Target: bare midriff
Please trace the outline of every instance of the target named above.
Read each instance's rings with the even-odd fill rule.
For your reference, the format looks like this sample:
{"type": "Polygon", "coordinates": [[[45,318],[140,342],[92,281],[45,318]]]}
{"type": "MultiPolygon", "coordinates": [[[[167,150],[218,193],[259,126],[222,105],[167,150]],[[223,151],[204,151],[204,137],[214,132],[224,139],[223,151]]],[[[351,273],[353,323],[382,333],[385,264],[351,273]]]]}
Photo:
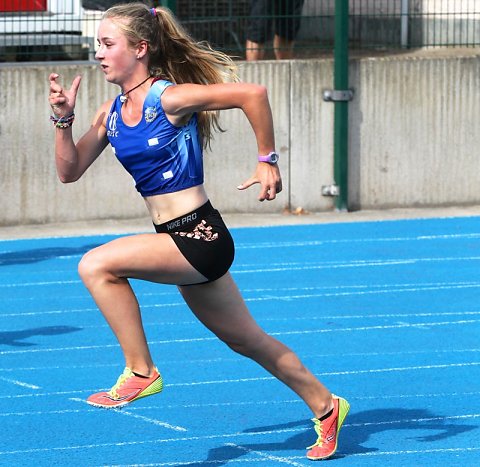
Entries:
{"type": "Polygon", "coordinates": [[[206,193],[203,184],[177,192],[157,195],[146,197],[144,199],[154,224],[162,224],[170,220],[181,216],[196,209],[204,204],[208,201],[208,197],[206,193]]]}

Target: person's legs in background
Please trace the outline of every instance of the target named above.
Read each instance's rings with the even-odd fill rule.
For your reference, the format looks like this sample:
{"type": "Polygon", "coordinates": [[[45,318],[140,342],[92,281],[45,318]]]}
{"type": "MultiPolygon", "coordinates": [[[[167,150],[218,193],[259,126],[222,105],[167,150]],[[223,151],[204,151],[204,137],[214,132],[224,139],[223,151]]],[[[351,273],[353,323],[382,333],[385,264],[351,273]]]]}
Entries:
{"type": "Polygon", "coordinates": [[[271,17],[271,8],[272,0],[251,0],[250,17],[249,24],[247,29],[246,50],[246,60],[249,61],[261,60],[265,58],[265,42],[270,38],[272,24],[271,17]]]}
{"type": "Polygon", "coordinates": [[[294,56],[293,49],[294,45],[294,41],[286,39],[276,34],[275,33],[273,45],[275,57],[277,60],[288,59],[292,59],[294,56]]]}
{"type": "Polygon", "coordinates": [[[304,0],[280,0],[273,3],[273,13],[275,20],[275,33],[273,45],[275,57],[277,59],[292,59],[294,56],[294,42],[300,28],[301,18],[302,11],[304,0]]]}

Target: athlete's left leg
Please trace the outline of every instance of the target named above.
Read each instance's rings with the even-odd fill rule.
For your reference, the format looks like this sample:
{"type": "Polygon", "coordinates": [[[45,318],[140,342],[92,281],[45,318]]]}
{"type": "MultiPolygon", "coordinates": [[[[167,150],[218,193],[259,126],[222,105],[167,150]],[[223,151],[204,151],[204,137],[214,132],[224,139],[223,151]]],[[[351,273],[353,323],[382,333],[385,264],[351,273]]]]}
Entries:
{"type": "Polygon", "coordinates": [[[230,347],[235,351],[254,360],[298,394],[310,408],[316,417],[321,417],[333,407],[332,394],[300,361],[296,354],[285,345],[263,331],[251,316],[239,291],[229,272],[221,278],[211,283],[186,286],[180,286],[179,289],[190,308],[202,323],[230,347]]]}

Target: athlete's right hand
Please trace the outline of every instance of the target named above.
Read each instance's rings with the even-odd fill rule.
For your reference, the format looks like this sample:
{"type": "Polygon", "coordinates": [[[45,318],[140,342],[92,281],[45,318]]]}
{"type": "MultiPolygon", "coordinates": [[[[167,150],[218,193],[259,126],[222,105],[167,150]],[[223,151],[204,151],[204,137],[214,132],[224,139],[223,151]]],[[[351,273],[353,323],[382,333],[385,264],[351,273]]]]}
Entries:
{"type": "Polygon", "coordinates": [[[56,73],[50,73],[49,78],[50,87],[49,94],[49,103],[56,118],[70,116],[74,111],[78,90],[81,80],[81,76],[76,76],[71,85],[70,89],[64,89],[58,81],[59,75],[56,73]]]}

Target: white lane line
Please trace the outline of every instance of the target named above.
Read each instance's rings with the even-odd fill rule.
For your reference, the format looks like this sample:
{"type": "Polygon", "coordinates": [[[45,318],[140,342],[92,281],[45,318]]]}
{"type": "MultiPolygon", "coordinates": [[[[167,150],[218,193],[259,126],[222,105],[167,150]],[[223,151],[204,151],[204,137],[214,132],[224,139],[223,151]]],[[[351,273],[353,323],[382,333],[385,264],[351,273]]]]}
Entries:
{"type": "MultiPolygon", "coordinates": [[[[22,412],[8,412],[0,413],[0,417],[12,417],[10,416],[17,417],[24,416],[28,417],[35,416],[55,415],[69,414],[84,414],[87,412],[98,412],[98,409],[92,409],[87,410],[75,409],[53,410],[38,411],[22,412]]],[[[72,398],[73,401],[77,398],[72,398]]]]}
{"type": "MultiPolygon", "coordinates": [[[[245,297],[245,302],[276,301],[274,300],[289,301],[311,298],[333,297],[367,295],[412,292],[433,291],[440,290],[478,288],[480,287],[480,282],[462,282],[456,283],[416,284],[415,286],[411,284],[375,285],[365,286],[356,286],[309,288],[299,288],[269,289],[272,293],[257,297],[245,297]],[[281,292],[299,290],[333,290],[329,292],[292,294],[280,295],[281,292]]],[[[40,311],[3,313],[0,315],[4,318],[11,317],[41,316],[42,315],[93,312],[98,311],[98,308],[88,308],[64,309],[40,311]]],[[[142,310],[146,310],[179,306],[186,306],[184,301],[153,304],[142,304],[142,310]]],[[[243,294],[252,293],[265,292],[266,289],[248,289],[243,291],[243,294]]]]}
{"type": "Polygon", "coordinates": [[[338,332],[366,331],[375,330],[383,330],[407,328],[417,328],[419,329],[437,326],[468,325],[480,322],[480,320],[459,320],[459,321],[416,323],[401,323],[393,325],[364,326],[362,327],[336,328],[305,330],[291,331],[275,332],[269,332],[270,335],[291,335],[302,334],[302,335],[319,333],[338,332]]]}
{"type": "MultiPolygon", "coordinates": [[[[425,355],[455,354],[462,353],[480,353],[480,348],[470,348],[466,349],[443,349],[421,350],[382,352],[354,352],[342,353],[342,357],[369,357],[386,356],[425,355]]],[[[64,365],[41,366],[23,367],[0,367],[0,372],[33,371],[39,371],[76,370],[88,369],[111,368],[118,367],[118,363],[110,363],[108,364],[64,365]]],[[[202,359],[190,359],[168,360],[168,364],[175,364],[179,363],[186,364],[201,364],[217,362],[225,363],[228,362],[236,362],[243,361],[244,358],[231,352],[230,356],[223,356],[214,358],[202,359]]],[[[339,355],[335,353],[302,353],[302,358],[306,359],[325,358],[339,355]]],[[[164,361],[158,359],[159,365],[164,361]]]]}
{"type": "MultiPolygon", "coordinates": [[[[480,362],[465,362],[463,363],[444,364],[404,367],[371,369],[316,373],[317,376],[331,376],[354,375],[359,375],[368,373],[373,374],[396,372],[419,371],[443,368],[456,368],[480,366],[480,362]]],[[[267,376],[263,377],[258,377],[231,379],[178,383],[165,384],[165,388],[176,387],[192,387],[200,385],[229,384],[234,384],[247,382],[270,381],[276,381],[276,378],[272,376],[267,376]]],[[[47,397],[63,395],[70,395],[88,393],[98,391],[98,387],[94,389],[89,389],[53,392],[45,393],[4,395],[0,396],[0,399],[14,399],[30,397],[47,397]]]]}
{"type": "MultiPolygon", "coordinates": [[[[344,320],[347,319],[359,319],[366,320],[392,318],[413,318],[430,317],[465,316],[475,316],[480,315],[480,311],[463,311],[459,312],[431,312],[403,313],[378,313],[372,314],[340,315],[332,315],[330,314],[322,316],[287,316],[283,318],[270,317],[262,318],[262,322],[281,322],[285,321],[290,323],[293,321],[309,321],[309,322],[317,320],[322,321],[336,319],[344,320]]],[[[178,323],[172,322],[171,323],[161,322],[156,323],[152,321],[152,325],[178,325],[178,323]]],[[[193,324],[198,321],[191,321],[189,322],[179,323],[181,324],[193,324]]]]}
{"type": "Polygon", "coordinates": [[[301,299],[332,297],[353,296],[372,295],[381,294],[417,292],[462,289],[475,289],[480,287],[480,283],[451,286],[453,285],[443,286],[427,287],[395,288],[376,290],[340,292],[336,292],[316,294],[308,294],[290,295],[284,296],[280,295],[245,299],[246,302],[251,302],[272,301],[276,300],[283,301],[291,301],[301,299]]]}
{"type": "MultiPolygon", "coordinates": [[[[306,321],[310,322],[315,321],[358,319],[366,320],[392,318],[407,318],[438,317],[461,316],[476,316],[480,315],[480,311],[460,311],[456,312],[446,311],[438,312],[418,312],[386,313],[382,313],[346,315],[329,315],[309,316],[310,315],[298,316],[287,315],[284,317],[260,317],[262,323],[273,322],[277,323],[281,322],[306,321]]],[[[166,321],[160,320],[144,319],[144,326],[195,326],[199,324],[199,321],[194,319],[186,321],[166,321]]],[[[103,323],[96,325],[86,325],[82,324],[82,329],[88,329],[109,328],[108,324],[103,323]]],[[[20,313],[13,315],[2,315],[2,317],[9,316],[25,316],[25,314],[20,313]]],[[[12,332],[11,329],[0,329],[0,333],[3,332],[7,333],[12,332]]],[[[99,311],[96,309],[83,309],[78,311],[99,311]]],[[[36,315],[43,314],[34,312],[30,315],[36,315]]]]}
{"type": "MultiPolygon", "coordinates": [[[[480,233],[473,232],[471,233],[439,234],[387,237],[370,237],[356,238],[332,239],[309,241],[296,241],[282,242],[282,244],[297,246],[316,244],[347,243],[381,242],[400,241],[423,241],[440,240],[463,239],[473,239],[480,238],[480,233]]],[[[272,242],[260,242],[252,243],[237,241],[238,245],[242,247],[253,248],[261,248],[265,245],[275,247],[280,243],[272,242]]],[[[113,233],[109,234],[96,234],[76,235],[76,237],[84,239],[99,238],[103,240],[110,238],[116,238],[123,235],[113,233]]],[[[68,240],[72,237],[58,235],[57,236],[30,238],[27,240],[37,240],[42,241],[46,239],[64,240],[68,240]]],[[[24,241],[25,239],[10,238],[12,239],[0,239],[0,243],[19,243],[24,241]]],[[[395,223],[399,220],[391,220],[383,221],[368,221],[372,225],[385,225],[385,223],[395,223]]],[[[7,254],[24,253],[23,251],[15,250],[3,250],[0,254],[7,254]]],[[[252,230],[269,230],[272,226],[257,226],[252,230]]],[[[419,220],[428,222],[431,220],[448,219],[441,217],[435,218],[420,218],[419,220]]],[[[80,254],[76,253],[68,255],[66,254],[61,255],[63,258],[81,256],[80,254]]],[[[318,230],[322,231],[322,225],[317,225],[318,230]]],[[[134,234],[136,232],[127,232],[125,235],[134,234]]],[[[308,226],[313,228],[313,225],[308,226]]],[[[82,248],[82,246],[75,248],[82,248]]]]}
{"type": "MultiPolygon", "coordinates": [[[[415,328],[420,329],[438,326],[451,326],[468,325],[480,323],[480,320],[459,320],[457,321],[431,322],[423,323],[401,323],[392,325],[365,326],[342,328],[314,329],[305,330],[274,332],[269,332],[271,336],[303,335],[318,334],[334,332],[350,332],[380,330],[387,330],[415,328]]],[[[77,346],[54,348],[50,348],[28,349],[0,351],[0,355],[24,354],[29,353],[46,353],[53,352],[76,351],[92,350],[112,348],[118,348],[119,344],[103,344],[101,345],[77,346]]],[[[149,342],[150,345],[168,345],[182,343],[195,343],[202,342],[217,341],[218,337],[198,337],[200,338],[176,339],[149,342]]]]}
{"type": "MultiPolygon", "coordinates": [[[[129,407],[128,411],[143,411],[181,409],[179,410],[192,409],[226,407],[234,407],[257,406],[278,405],[283,406],[293,404],[305,404],[301,399],[296,399],[270,400],[256,401],[252,400],[239,402],[240,401],[208,403],[204,403],[157,405],[153,405],[138,407],[133,406],[129,407]]],[[[380,401],[384,400],[409,399],[467,397],[480,395],[480,391],[474,391],[470,392],[430,393],[380,395],[362,396],[349,396],[348,401],[366,401],[373,400],[380,401]]],[[[36,416],[72,414],[98,413],[99,408],[76,409],[50,410],[34,411],[12,412],[0,412],[0,417],[17,417],[24,416],[29,417],[36,416]]],[[[84,399],[76,398],[68,398],[73,401],[80,401],[85,403],[84,399]]]]}
{"type": "MultiPolygon", "coordinates": [[[[58,348],[29,349],[17,350],[0,351],[0,355],[18,354],[31,353],[42,353],[70,351],[75,351],[94,350],[101,349],[118,348],[120,344],[103,344],[101,345],[77,346],[58,348]]],[[[160,341],[150,341],[148,345],[156,345],[180,343],[190,343],[201,342],[216,341],[219,339],[216,337],[206,337],[204,338],[176,339],[172,340],[160,341]]]]}
{"type": "Polygon", "coordinates": [[[41,389],[41,387],[36,385],[31,384],[21,381],[14,379],[7,378],[3,377],[0,377],[0,381],[4,381],[5,382],[10,383],[17,386],[24,387],[32,389],[41,389]]]}
{"type": "Polygon", "coordinates": [[[339,292],[343,293],[363,291],[371,292],[387,290],[390,291],[418,289],[420,290],[425,289],[445,288],[450,287],[454,288],[466,286],[480,286],[480,281],[457,281],[453,282],[396,283],[378,284],[367,283],[369,284],[359,284],[345,285],[335,284],[312,287],[285,287],[246,289],[242,289],[243,295],[268,295],[276,298],[280,292],[285,293],[285,297],[289,297],[288,293],[297,292],[292,296],[305,293],[332,293],[339,292]]]}
{"type": "MultiPolygon", "coordinates": [[[[60,309],[56,310],[28,312],[12,313],[2,313],[1,316],[2,318],[11,317],[17,317],[36,316],[61,314],[62,315],[72,313],[99,312],[98,308],[79,308],[77,309],[60,309]]],[[[142,305],[142,310],[150,308],[162,308],[178,306],[186,306],[184,301],[180,302],[174,303],[168,303],[149,305],[142,305]]],[[[67,299],[67,297],[64,298],[67,299]]]]}
{"type": "MultiPolygon", "coordinates": [[[[450,453],[456,453],[480,451],[480,447],[458,447],[456,448],[441,448],[435,449],[413,450],[387,451],[379,451],[363,453],[348,454],[347,457],[367,457],[399,455],[420,454],[450,453]]],[[[452,466],[451,459],[445,463],[452,466]]],[[[431,465],[431,460],[429,462],[431,465]]],[[[465,464],[461,463],[464,465],[469,465],[465,464]]]]}
{"type": "MultiPolygon", "coordinates": [[[[252,400],[240,402],[236,401],[230,402],[202,403],[203,404],[181,404],[159,405],[153,405],[139,408],[133,407],[129,410],[143,410],[190,409],[194,409],[210,407],[226,407],[249,406],[279,405],[300,404],[305,404],[301,399],[293,399],[287,400],[272,400],[254,401],[252,400]]],[[[374,400],[379,401],[384,400],[409,399],[436,398],[442,398],[479,396],[480,391],[474,391],[470,392],[436,393],[416,394],[372,395],[373,396],[348,396],[349,401],[364,401],[374,400]]],[[[40,415],[44,413],[41,411],[40,415]]],[[[30,413],[33,415],[37,413],[30,413]]]]}
{"type": "Polygon", "coordinates": [[[291,465],[297,467],[301,467],[306,464],[300,464],[294,461],[289,458],[281,457],[269,454],[268,453],[255,450],[242,446],[232,443],[226,443],[225,446],[232,447],[241,451],[248,454],[254,454],[268,461],[277,463],[278,464],[284,464],[291,465]]]}
{"type": "Polygon", "coordinates": [[[327,269],[348,268],[378,266],[394,266],[402,264],[414,264],[428,262],[449,262],[480,261],[480,256],[469,256],[467,257],[416,257],[412,258],[382,259],[355,260],[347,261],[337,261],[314,263],[308,263],[304,262],[298,263],[281,263],[277,266],[268,268],[258,268],[258,265],[252,264],[251,270],[237,269],[243,265],[238,265],[231,271],[234,273],[258,273],[284,271],[304,270],[327,269]]]}
{"type": "Polygon", "coordinates": [[[103,345],[81,346],[66,347],[62,348],[52,348],[34,349],[30,349],[2,351],[1,350],[0,355],[22,354],[29,353],[43,353],[68,351],[81,350],[88,350],[106,348],[106,349],[111,348],[116,348],[120,346],[117,344],[107,344],[103,345]]]}
{"type": "Polygon", "coordinates": [[[380,426],[398,424],[415,424],[427,422],[445,421],[452,420],[463,420],[480,418],[480,413],[476,414],[470,414],[439,417],[429,417],[409,419],[404,419],[384,421],[374,422],[350,423],[344,425],[344,427],[357,427],[376,426],[380,426]]]}
{"type": "MultiPolygon", "coordinates": [[[[125,416],[137,419],[159,426],[176,431],[186,432],[187,430],[186,428],[179,426],[172,425],[166,422],[160,420],[154,419],[137,414],[135,414],[127,410],[123,409],[117,409],[113,408],[109,411],[125,416]]],[[[82,403],[88,405],[84,399],[76,398],[69,398],[69,400],[82,403]]]]}
{"type": "Polygon", "coordinates": [[[68,281],[49,281],[29,282],[7,283],[1,283],[0,288],[6,288],[27,287],[53,285],[81,284],[82,282],[79,280],[70,280],[68,281]]]}
{"type": "MultiPolygon", "coordinates": [[[[109,448],[123,446],[148,445],[156,444],[185,442],[188,443],[193,441],[249,438],[275,434],[304,432],[307,427],[293,428],[274,430],[270,430],[251,432],[239,432],[224,434],[218,434],[173,438],[165,438],[150,440],[142,440],[118,442],[90,444],[84,445],[35,448],[22,450],[0,451],[0,456],[16,454],[36,453],[62,451],[72,451],[90,449],[109,448]]],[[[455,416],[437,417],[418,419],[412,419],[393,421],[390,423],[413,423],[434,421],[463,420],[474,419],[480,417],[480,413],[474,413],[455,416]]],[[[383,425],[384,422],[372,423],[358,424],[352,425],[346,424],[342,427],[355,426],[360,426],[383,425]]],[[[458,450],[463,448],[454,448],[458,450]]]]}
{"type": "MultiPolygon", "coordinates": [[[[418,450],[390,451],[375,451],[364,453],[343,454],[340,448],[336,455],[330,460],[334,461],[336,457],[343,457],[347,458],[354,457],[368,457],[385,456],[408,455],[413,454],[420,455],[424,454],[451,453],[467,453],[479,451],[480,447],[459,447],[457,448],[445,448],[418,450]]],[[[228,465],[233,464],[238,464],[257,463],[264,462],[260,459],[228,459],[226,460],[207,460],[184,462],[168,462],[141,464],[135,464],[134,467],[184,467],[193,466],[216,465],[218,464],[223,465],[228,462],[228,465]]],[[[305,456],[289,456],[287,459],[293,462],[296,460],[308,462],[308,464],[298,464],[302,466],[311,465],[311,461],[307,460],[305,456]]],[[[116,464],[108,467],[133,467],[132,464],[116,464]]],[[[448,465],[453,465],[449,459],[448,465]]],[[[472,464],[466,464],[462,463],[462,465],[474,465],[472,464]]],[[[409,464],[412,465],[419,465],[417,464],[409,464]]]]}
{"type": "Polygon", "coordinates": [[[129,412],[129,411],[128,411],[123,410],[119,411],[121,415],[127,416],[133,418],[139,419],[155,425],[161,426],[165,428],[170,429],[175,431],[186,432],[187,430],[186,428],[179,426],[172,425],[168,423],[158,420],[150,418],[140,415],[129,412]]]}
{"type": "MultiPolygon", "coordinates": [[[[334,291],[339,290],[343,291],[347,290],[364,290],[387,289],[421,287],[431,287],[466,286],[474,286],[480,284],[478,281],[464,281],[444,282],[403,283],[370,284],[354,284],[350,285],[336,284],[322,286],[294,287],[289,287],[259,288],[242,288],[243,295],[252,294],[258,295],[263,293],[270,292],[273,297],[277,296],[280,290],[283,292],[300,291],[334,291]]],[[[172,287],[171,291],[140,292],[135,295],[141,299],[145,297],[162,298],[168,297],[179,298],[179,292],[171,285],[166,287],[172,287]]],[[[4,300],[37,300],[39,296],[35,295],[29,297],[16,295],[13,297],[5,297],[4,300]]],[[[88,299],[88,295],[86,291],[84,295],[69,295],[68,298],[82,300],[88,299]]],[[[76,311],[82,311],[82,309],[77,309],[76,311]]],[[[172,303],[165,303],[166,306],[172,303]]],[[[57,312],[56,309],[51,311],[57,312]]],[[[84,309],[87,311],[91,309],[84,309]]]]}
{"type": "MultiPolygon", "coordinates": [[[[406,323],[406,318],[414,318],[457,317],[475,317],[480,316],[480,311],[476,312],[452,312],[430,313],[409,313],[387,314],[355,315],[332,315],[328,314],[317,316],[310,316],[306,315],[302,316],[268,317],[257,316],[257,320],[265,330],[267,324],[280,324],[287,323],[290,327],[293,322],[300,324],[307,322],[309,323],[318,322],[317,326],[327,324],[332,325],[331,321],[336,320],[351,320],[374,321],[380,319],[392,319],[396,318],[395,325],[402,324],[409,324],[413,327],[423,323],[406,323]]],[[[143,324],[146,329],[172,326],[176,328],[180,326],[188,327],[189,326],[198,327],[200,323],[196,320],[186,321],[160,321],[144,319],[143,324]]],[[[81,331],[87,330],[110,329],[110,327],[106,324],[88,325],[81,325],[81,331]]],[[[0,333],[12,333],[11,329],[2,329],[0,333]]],[[[374,353],[363,353],[366,355],[374,355],[374,353]]],[[[270,335],[273,331],[269,329],[268,332],[270,335]]],[[[6,371],[10,371],[10,368],[5,368],[6,371]]],[[[469,351],[476,351],[474,348],[469,351]]],[[[100,365],[103,366],[112,366],[110,365],[100,365]]],[[[350,354],[341,354],[345,356],[350,354]]]]}
{"type": "Polygon", "coordinates": [[[479,366],[480,362],[468,362],[466,363],[440,364],[434,365],[413,366],[409,367],[399,367],[389,368],[375,369],[359,370],[351,371],[333,372],[329,372],[319,373],[319,375],[326,376],[330,376],[346,375],[350,374],[354,375],[374,373],[400,372],[407,371],[412,371],[425,370],[447,368],[451,368],[470,367],[479,366]]]}
{"type": "MultiPolygon", "coordinates": [[[[236,241],[236,249],[252,249],[275,248],[313,246],[317,246],[344,243],[373,243],[396,242],[407,242],[422,241],[445,240],[475,239],[480,238],[480,233],[471,233],[469,234],[450,234],[422,235],[407,237],[374,237],[356,238],[334,239],[315,240],[309,241],[257,242],[253,243],[236,241]]],[[[61,260],[79,258],[84,254],[77,253],[71,254],[64,254],[53,257],[61,260]]],[[[12,255],[12,260],[14,255],[21,255],[25,252],[17,250],[6,250],[0,252],[0,258],[6,255],[12,255]]],[[[34,260],[38,260],[37,256],[27,257],[22,256],[22,261],[34,260]]],[[[0,239],[0,243],[12,242],[16,242],[18,239],[0,239]]],[[[49,238],[61,239],[65,237],[51,237],[49,238]]],[[[4,259],[0,264],[9,260],[4,259]]],[[[85,236],[86,239],[91,236],[85,236]]]]}
{"type": "MultiPolygon", "coordinates": [[[[444,364],[434,365],[429,365],[404,367],[357,370],[333,372],[328,372],[314,373],[318,376],[334,376],[351,375],[370,374],[394,372],[414,371],[447,368],[469,367],[480,366],[480,362],[467,362],[465,363],[444,364]]],[[[257,377],[208,381],[181,383],[173,383],[166,386],[170,387],[191,386],[213,384],[223,384],[249,382],[264,381],[273,381],[277,378],[267,376],[265,377],[257,377]]]]}
{"type": "Polygon", "coordinates": [[[404,242],[423,241],[461,239],[475,239],[480,238],[480,233],[473,233],[471,234],[451,234],[423,236],[403,237],[375,237],[339,239],[314,240],[310,241],[288,241],[248,243],[240,242],[235,247],[239,249],[252,249],[275,248],[314,246],[318,246],[345,243],[365,243],[404,242]]]}
{"type": "MultiPolygon", "coordinates": [[[[394,266],[406,264],[415,264],[427,262],[455,262],[476,261],[480,261],[480,256],[470,256],[468,257],[450,257],[408,258],[378,260],[357,260],[342,262],[325,262],[309,264],[307,263],[299,263],[289,264],[281,263],[276,267],[264,268],[252,267],[248,269],[239,269],[240,265],[236,265],[232,270],[232,274],[249,274],[256,273],[293,271],[300,270],[304,271],[311,270],[327,269],[350,268],[362,268],[376,266],[374,267],[394,266]]],[[[0,283],[0,288],[11,288],[41,286],[54,285],[56,286],[61,285],[81,284],[81,280],[72,280],[68,281],[50,281],[28,282],[0,283]]]]}
{"type": "Polygon", "coordinates": [[[361,396],[350,398],[353,400],[375,400],[379,399],[388,400],[395,399],[418,398],[448,398],[455,397],[476,396],[480,395],[480,391],[472,391],[470,392],[464,392],[442,393],[435,393],[413,394],[402,394],[390,395],[368,396],[361,396]]]}

